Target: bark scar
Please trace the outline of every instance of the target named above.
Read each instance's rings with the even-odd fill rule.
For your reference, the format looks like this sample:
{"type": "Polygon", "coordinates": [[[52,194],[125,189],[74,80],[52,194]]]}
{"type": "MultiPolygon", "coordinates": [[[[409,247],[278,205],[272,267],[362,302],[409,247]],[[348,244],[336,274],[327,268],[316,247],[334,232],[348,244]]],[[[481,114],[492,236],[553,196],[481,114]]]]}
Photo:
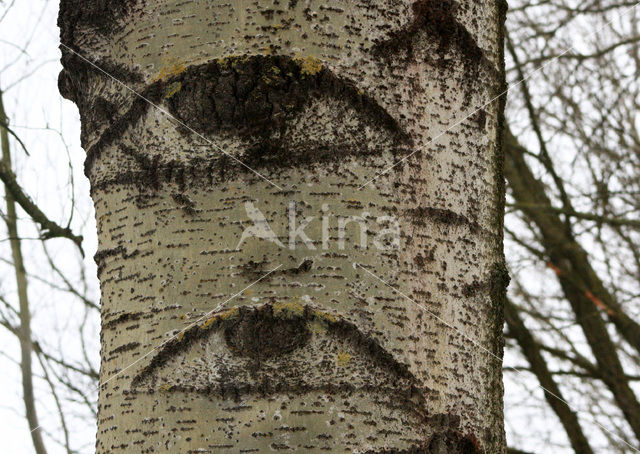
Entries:
{"type": "Polygon", "coordinates": [[[411,408],[424,409],[426,404],[417,379],[405,364],[401,363],[372,336],[361,331],[357,326],[337,315],[306,305],[294,303],[271,303],[259,306],[244,306],[217,313],[185,331],[164,345],[143,369],[132,379],[132,387],[149,392],[185,391],[236,397],[248,394],[265,396],[286,392],[307,392],[321,390],[361,390],[374,393],[390,393],[407,402],[411,408]]]}
{"type": "Polygon", "coordinates": [[[112,33],[120,27],[119,19],[127,13],[133,7],[137,0],[61,0],[58,20],[61,42],[71,46],[75,43],[76,32],[91,28],[104,35],[112,33]]]}
{"type": "Polygon", "coordinates": [[[473,36],[464,25],[456,19],[456,12],[459,7],[458,3],[452,0],[419,0],[412,4],[413,19],[404,27],[392,32],[388,38],[376,44],[373,49],[374,53],[388,59],[397,54],[397,50],[403,50],[409,60],[414,60],[414,43],[415,37],[419,32],[424,31],[438,42],[438,51],[441,63],[444,63],[445,54],[454,48],[461,53],[466,67],[476,69],[482,63],[495,72],[494,65],[487,60],[484,53],[473,36]]]}
{"type": "MultiPolygon", "coordinates": [[[[190,67],[178,74],[149,84],[142,92],[142,96],[155,104],[167,104],[169,112],[187,127],[178,125],[178,130],[189,136],[193,134],[189,128],[204,136],[218,136],[237,137],[246,142],[246,151],[237,158],[252,167],[297,165],[345,158],[349,155],[407,151],[413,143],[411,136],[398,121],[370,95],[359,89],[354,82],[338,76],[315,59],[257,55],[230,57],[190,67]],[[329,102],[342,112],[351,112],[360,124],[356,130],[330,131],[332,137],[325,142],[291,142],[290,128],[298,122],[306,109],[316,102],[329,102]],[[384,136],[384,140],[359,140],[353,134],[363,130],[366,125],[384,136]]],[[[103,150],[119,141],[123,134],[140,121],[149,110],[149,103],[140,98],[133,101],[130,109],[103,131],[100,137],[87,151],[85,174],[89,174],[91,167],[103,150]]],[[[210,157],[227,170],[235,165],[217,151],[210,157]]]]}

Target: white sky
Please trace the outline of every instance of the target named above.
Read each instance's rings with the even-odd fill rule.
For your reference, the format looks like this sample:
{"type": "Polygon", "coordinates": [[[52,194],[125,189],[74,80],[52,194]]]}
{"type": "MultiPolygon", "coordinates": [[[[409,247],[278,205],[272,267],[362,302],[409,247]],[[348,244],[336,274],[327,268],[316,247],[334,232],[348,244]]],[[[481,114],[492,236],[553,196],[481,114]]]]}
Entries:
{"type": "MultiPolygon", "coordinates": [[[[14,168],[24,189],[50,218],[65,226],[71,213],[72,191],[76,198],[72,226],[74,231],[84,234],[85,261],[92,299],[98,301],[98,286],[93,258],[96,248],[95,222],[86,179],[83,174],[84,153],[79,144],[79,117],[74,104],[60,97],[57,87],[57,76],[61,68],[59,62],[57,16],[58,1],[28,0],[0,0],[0,16],[9,11],[0,23],[0,87],[6,91],[4,98],[5,106],[12,128],[26,144],[30,154],[29,158],[14,144],[12,149],[14,168]],[[69,158],[73,167],[74,191],[70,184],[69,158]],[[30,128],[53,128],[48,130],[30,128]]],[[[80,355],[77,327],[84,308],[76,299],[31,279],[29,293],[33,318],[33,330],[38,341],[51,352],[64,351],[65,359],[72,361],[80,355]]],[[[0,452],[20,454],[33,452],[22,401],[21,375],[15,360],[19,359],[19,346],[14,336],[0,329],[0,452]]],[[[77,283],[80,255],[70,240],[56,239],[46,243],[58,266],[69,272],[69,277],[77,283]]],[[[45,429],[52,431],[55,439],[60,437],[57,412],[44,380],[35,380],[39,414],[45,429]]],[[[85,453],[93,452],[95,431],[92,419],[81,413],[70,423],[74,447],[85,453]]],[[[25,240],[23,244],[27,272],[58,282],[45,261],[39,241],[25,240]]],[[[0,295],[10,301],[16,301],[11,267],[4,264],[0,266],[0,295]]],[[[98,365],[98,321],[94,315],[88,330],[93,332],[87,337],[94,340],[91,353],[98,365]]],[[[23,220],[19,225],[21,237],[36,237],[36,231],[28,220],[23,220]]],[[[0,228],[0,257],[10,257],[5,228],[0,228]]],[[[52,438],[44,437],[50,453],[66,452],[52,438]]],[[[41,373],[34,354],[34,371],[41,373]]]]}

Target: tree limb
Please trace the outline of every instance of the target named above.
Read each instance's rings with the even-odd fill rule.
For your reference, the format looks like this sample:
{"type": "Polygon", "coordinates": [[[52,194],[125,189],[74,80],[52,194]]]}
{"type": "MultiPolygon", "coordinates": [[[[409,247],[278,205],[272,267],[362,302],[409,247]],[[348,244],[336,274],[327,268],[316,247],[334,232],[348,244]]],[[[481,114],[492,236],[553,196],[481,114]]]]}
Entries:
{"type": "MultiPolygon", "coordinates": [[[[69,227],[62,227],[49,219],[40,209],[24,192],[18,183],[17,180],[8,163],[4,161],[0,163],[0,179],[5,185],[6,191],[10,193],[13,199],[35,222],[39,224],[42,231],[42,238],[47,239],[60,237],[72,240],[78,247],[84,257],[84,252],[82,248],[82,236],[78,236],[74,234],[69,227]]],[[[10,130],[6,127],[7,119],[2,100],[2,92],[0,89],[0,125],[4,126],[2,129],[3,134],[3,149],[5,140],[8,148],[8,141],[7,132],[10,130]]]]}

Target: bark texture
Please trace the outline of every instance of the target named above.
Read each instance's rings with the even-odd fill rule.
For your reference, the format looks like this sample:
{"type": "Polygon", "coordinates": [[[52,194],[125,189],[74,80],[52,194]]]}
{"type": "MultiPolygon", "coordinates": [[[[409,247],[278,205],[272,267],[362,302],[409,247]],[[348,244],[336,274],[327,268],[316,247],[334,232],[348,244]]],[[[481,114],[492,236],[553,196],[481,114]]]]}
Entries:
{"type": "Polygon", "coordinates": [[[507,279],[502,256],[502,209],[501,101],[494,102],[464,118],[503,90],[502,27],[506,5],[496,1],[261,1],[207,2],[191,0],[62,1],[60,22],[63,43],[145,97],[137,96],[72,52],[64,49],[60,91],[78,104],[82,120],[82,137],[99,230],[98,266],[102,292],[102,357],[97,452],[259,452],[284,451],[470,453],[504,453],[501,374],[503,299],[507,279]],[[258,211],[274,237],[246,235],[258,211]],[[410,153],[411,157],[365,186],[360,186],[410,153]],[[399,224],[399,240],[385,233],[389,223],[399,224]],[[341,239],[338,216],[363,224],[348,224],[341,239]],[[282,188],[278,189],[245,166],[251,167],[282,188]],[[375,274],[401,292],[397,293],[364,270],[375,274]]]}

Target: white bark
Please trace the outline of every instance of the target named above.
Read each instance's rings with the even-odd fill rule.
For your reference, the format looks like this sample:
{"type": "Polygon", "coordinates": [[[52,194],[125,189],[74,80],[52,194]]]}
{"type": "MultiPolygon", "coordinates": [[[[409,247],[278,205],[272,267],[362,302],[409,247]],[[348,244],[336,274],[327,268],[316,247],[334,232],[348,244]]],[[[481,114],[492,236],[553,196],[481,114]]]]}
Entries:
{"type": "Polygon", "coordinates": [[[505,283],[502,250],[501,102],[496,101],[464,119],[502,90],[501,31],[504,6],[496,1],[240,1],[227,3],[184,0],[110,2],[62,0],[62,41],[166,111],[153,107],[69,51],[64,51],[60,90],[79,105],[99,233],[98,265],[102,291],[102,357],[97,452],[269,452],[273,450],[351,452],[503,452],[501,364],[474,343],[501,358],[502,297],[505,283]],[[355,223],[346,223],[344,244],[339,241],[339,216],[365,218],[372,235],[363,249],[360,229],[355,223]],[[400,225],[399,247],[381,251],[375,244],[393,245],[392,235],[372,241],[377,232],[391,228],[390,219],[400,225]],[[242,237],[247,227],[258,228],[246,202],[260,211],[271,230],[242,237]],[[294,203],[295,245],[291,248],[289,205],[294,203]],[[410,157],[361,188],[364,183],[412,152],[410,157]],[[399,294],[370,275],[365,269],[397,288],[399,294]],[[262,275],[279,266],[275,272],[253,285],[262,275]],[[244,164],[280,186],[279,190],[244,164]],[[221,305],[234,294],[251,285],[245,292],[221,305]]]}

